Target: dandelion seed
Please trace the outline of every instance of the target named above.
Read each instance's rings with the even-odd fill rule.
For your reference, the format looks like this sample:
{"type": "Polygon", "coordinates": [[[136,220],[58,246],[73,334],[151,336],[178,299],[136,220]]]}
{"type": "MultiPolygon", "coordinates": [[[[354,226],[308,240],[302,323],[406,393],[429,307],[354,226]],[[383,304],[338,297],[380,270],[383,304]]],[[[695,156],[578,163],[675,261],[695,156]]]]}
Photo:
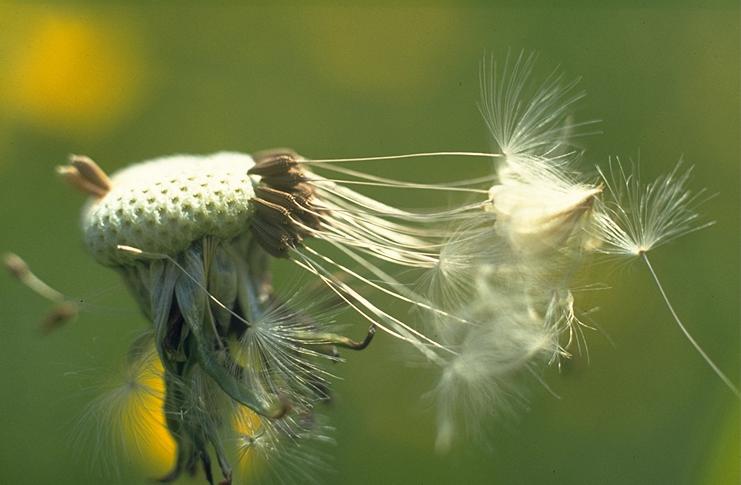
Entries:
{"type": "Polygon", "coordinates": [[[546,171],[538,175],[529,174],[525,177],[509,177],[490,188],[491,209],[497,216],[497,228],[506,237],[510,239],[512,244],[524,251],[537,252],[552,249],[559,246],[573,235],[585,213],[591,209],[602,188],[583,184],[571,183],[561,178],[551,176],[546,171]]]}
{"type": "Polygon", "coordinates": [[[54,307],[46,314],[41,323],[41,328],[44,333],[50,333],[78,316],[79,310],[77,303],[70,300],[61,293],[48,285],[31,271],[25,261],[17,255],[12,253],[7,253],[3,258],[4,265],[10,274],[31,290],[45,299],[54,303],[54,307]]]}
{"type": "Polygon", "coordinates": [[[635,174],[626,172],[618,159],[615,164],[611,163],[609,172],[600,172],[608,190],[595,217],[595,237],[601,243],[596,250],[605,254],[632,257],[640,257],[647,267],[663,299],[675,322],[690,343],[731,392],[741,399],[741,391],[712,360],[688,331],[673,307],[648,256],[649,251],[685,235],[710,226],[713,222],[702,222],[696,207],[707,199],[704,189],[694,194],[687,187],[692,171],[691,167],[684,170],[681,159],[669,173],[643,185],[635,174]]]}
{"type": "Polygon", "coordinates": [[[447,326],[445,340],[457,350],[457,354],[442,368],[441,377],[435,390],[438,406],[438,433],[436,441],[436,450],[444,452],[450,449],[461,429],[468,435],[482,437],[482,417],[506,414],[515,403],[524,401],[521,380],[560,351],[558,343],[559,329],[551,322],[532,311],[532,300],[522,293],[500,284],[501,273],[491,268],[489,284],[484,283],[484,275],[478,275],[481,293],[474,293],[467,317],[481,325],[470,328],[447,326]]]}
{"type": "Polygon", "coordinates": [[[607,172],[600,170],[600,174],[607,189],[595,217],[597,237],[602,244],[596,251],[607,254],[630,256],[639,256],[653,249],[690,233],[711,226],[713,222],[702,221],[696,208],[708,198],[704,190],[693,193],[686,187],[692,172],[692,167],[685,168],[680,160],[670,172],[647,184],[642,184],[634,170],[628,172],[617,158],[609,167],[607,172]]]}
{"type": "Polygon", "coordinates": [[[316,413],[294,419],[275,422],[260,419],[242,407],[234,417],[234,427],[237,432],[238,456],[237,471],[248,480],[258,479],[280,483],[322,483],[319,478],[328,467],[329,457],[322,449],[328,445],[333,445],[334,441],[331,437],[333,429],[324,423],[324,418],[316,413]],[[301,480],[297,482],[296,477],[301,480]]]}
{"type": "Polygon", "coordinates": [[[541,84],[535,84],[533,73],[537,57],[534,53],[527,54],[522,50],[514,60],[509,53],[501,70],[493,60],[482,62],[480,72],[481,103],[480,110],[492,136],[506,156],[511,159],[521,155],[552,156],[560,150],[572,145],[574,138],[595,133],[585,129],[594,125],[596,121],[573,123],[573,111],[576,103],[585,97],[585,92],[575,90],[579,80],[565,81],[563,73],[555,69],[541,84]]]}

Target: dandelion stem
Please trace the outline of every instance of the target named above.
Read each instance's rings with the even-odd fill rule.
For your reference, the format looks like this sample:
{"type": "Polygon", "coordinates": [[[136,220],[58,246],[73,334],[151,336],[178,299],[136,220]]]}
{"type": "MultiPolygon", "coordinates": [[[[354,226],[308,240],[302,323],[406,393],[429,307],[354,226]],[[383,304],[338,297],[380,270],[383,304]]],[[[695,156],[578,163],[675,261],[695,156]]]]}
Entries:
{"type": "Polygon", "coordinates": [[[662,296],[667,307],[675,320],[677,324],[688,340],[700,355],[737,398],[741,399],[741,392],[710,358],[696,341],[685,327],[677,314],[670,301],[658,277],[645,252],[641,252],[641,256],[648,268],[662,296]]]}

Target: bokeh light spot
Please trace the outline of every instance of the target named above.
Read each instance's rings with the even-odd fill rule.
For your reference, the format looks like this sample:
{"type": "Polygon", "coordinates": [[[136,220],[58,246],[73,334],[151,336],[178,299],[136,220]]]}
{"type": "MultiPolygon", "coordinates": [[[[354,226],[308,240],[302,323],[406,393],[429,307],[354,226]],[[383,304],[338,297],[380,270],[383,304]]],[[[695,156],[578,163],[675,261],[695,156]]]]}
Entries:
{"type": "Polygon", "coordinates": [[[115,124],[139,102],[142,89],[146,80],[145,67],[137,48],[136,36],[126,22],[114,22],[110,17],[52,10],[40,15],[29,15],[28,27],[17,31],[18,38],[10,40],[16,48],[10,55],[10,62],[5,65],[7,85],[4,98],[12,114],[37,127],[50,132],[99,132],[115,124]]]}

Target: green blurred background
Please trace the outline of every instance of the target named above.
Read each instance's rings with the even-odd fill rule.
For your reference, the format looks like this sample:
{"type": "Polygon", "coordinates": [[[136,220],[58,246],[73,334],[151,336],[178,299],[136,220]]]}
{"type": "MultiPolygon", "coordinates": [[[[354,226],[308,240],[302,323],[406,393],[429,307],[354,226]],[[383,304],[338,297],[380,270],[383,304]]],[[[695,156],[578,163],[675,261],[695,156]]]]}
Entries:
{"type": "MultiPolygon", "coordinates": [[[[147,325],[115,273],[96,265],[84,252],[77,226],[82,198],[54,177],[53,168],[71,153],[86,153],[110,171],[131,162],[175,152],[206,153],[224,149],[247,151],[288,145],[308,157],[356,156],[453,149],[488,150],[491,146],[477,109],[479,61],[488,53],[503,59],[508,49],[538,51],[542,73],[558,65],[571,76],[580,76],[589,95],[578,116],[602,119],[603,134],[586,139],[590,163],[605,164],[608,155],[640,156],[643,174],[650,177],[669,170],[681,155],[697,166],[693,184],[719,194],[702,208],[718,224],[654,252],[653,260],[689,329],[734,382],[739,382],[739,11],[737,2],[647,8],[640,2],[611,2],[603,8],[536,6],[428,2],[421,6],[397,7],[392,3],[353,7],[324,3],[272,6],[118,3],[113,5],[0,3],[0,249],[20,252],[38,274],[67,293],[84,299],[86,310],[76,322],[43,339],[37,326],[48,305],[2,274],[0,279],[0,484],[108,484],[85,465],[91,450],[72,442],[74,421],[89,398],[88,377],[117,369],[133,333],[147,325]]],[[[591,360],[579,355],[563,370],[547,369],[544,376],[560,400],[533,383],[529,408],[491,424],[488,443],[463,442],[448,456],[434,454],[434,409],[421,396],[434,385],[434,375],[405,364],[406,349],[382,335],[369,351],[354,355],[340,371],[335,405],[328,411],[337,429],[333,471],[323,478],[327,483],[440,484],[454,483],[531,484],[734,484],[740,481],[739,404],[691,348],[672,322],[643,266],[593,266],[587,277],[612,289],[578,294],[582,309],[599,308],[591,317],[601,330],[588,333],[591,360]]],[[[384,176],[438,180],[484,174],[480,162],[427,160],[369,166],[384,176]]],[[[416,194],[389,194],[395,202],[408,207],[435,203],[416,194]]],[[[124,467],[118,484],[148,483],[142,470],[124,467]]],[[[280,266],[275,279],[288,273],[280,266]]]]}

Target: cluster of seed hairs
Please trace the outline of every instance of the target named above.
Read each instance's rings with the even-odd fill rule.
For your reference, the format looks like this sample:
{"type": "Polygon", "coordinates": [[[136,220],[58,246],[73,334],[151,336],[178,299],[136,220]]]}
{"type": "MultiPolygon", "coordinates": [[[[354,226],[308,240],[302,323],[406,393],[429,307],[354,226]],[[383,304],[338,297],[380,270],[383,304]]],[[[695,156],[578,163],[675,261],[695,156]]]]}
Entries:
{"type": "Polygon", "coordinates": [[[523,398],[521,392],[522,374],[533,374],[538,380],[541,366],[571,356],[571,347],[587,348],[582,329],[589,328],[577,318],[572,287],[576,273],[595,260],[590,253],[643,257],[675,320],[695,348],[736,396],[740,395],[736,387],[708,357],[685,328],[672,307],[648,259],[647,251],[706,226],[695,209],[703,199],[702,191],[693,195],[686,186],[691,172],[679,164],[668,174],[645,186],[619,160],[597,178],[584,175],[578,168],[586,154],[576,148],[576,138],[590,133],[591,123],[573,123],[573,105],[585,95],[576,90],[576,82],[567,82],[556,70],[539,85],[531,79],[536,56],[522,54],[514,59],[509,57],[501,69],[494,63],[482,63],[482,113],[502,156],[497,160],[494,183],[489,190],[490,199],[478,223],[463,223],[442,254],[432,293],[444,295],[437,305],[478,325],[467,326],[452,325],[448,318],[434,319],[440,340],[457,354],[445,360],[436,392],[438,404],[438,449],[449,449],[460,426],[475,432],[481,430],[481,416],[499,412],[523,398]]]}
{"type": "MultiPolygon", "coordinates": [[[[369,345],[377,329],[413,346],[441,373],[434,393],[438,404],[438,449],[449,449],[462,429],[481,430],[480,417],[501,411],[521,399],[521,376],[538,376],[541,367],[568,357],[585,342],[572,287],[575,274],[597,254],[642,257],[679,327],[733,392],[739,391],[693,340],[669,302],[646,254],[652,249],[704,226],[695,210],[702,197],[687,190],[688,174],[680,165],[668,175],[644,186],[620,164],[598,177],[585,176],[578,168],[585,155],[575,147],[575,139],[590,132],[591,123],[573,123],[573,107],[584,95],[556,71],[540,83],[533,82],[534,55],[508,57],[502,69],[493,63],[482,63],[482,113],[499,152],[441,152],[346,159],[307,159],[286,148],[250,155],[226,151],[206,156],[178,155],[137,163],[108,177],[90,158],[75,156],[58,173],[90,197],[82,212],[82,228],[88,251],[100,263],[120,273],[151,325],[149,333],[132,346],[135,357],[121,386],[94,403],[89,414],[102,418],[98,428],[110,431],[113,422],[127,429],[124,440],[137,450],[147,450],[153,427],[171,437],[175,447],[172,470],[160,479],[169,482],[201,468],[208,482],[214,484],[213,457],[226,485],[241,475],[250,480],[269,475],[281,481],[316,479],[322,461],[312,444],[332,441],[320,409],[331,397],[332,374],[327,366],[341,361],[339,349],[362,350],[369,345]],[[351,168],[347,164],[426,157],[477,157],[495,163],[493,172],[481,178],[438,184],[394,180],[351,168]],[[463,194],[468,200],[430,209],[400,209],[353,190],[352,186],[463,194]],[[316,283],[317,293],[309,283],[282,294],[273,289],[271,259],[287,260],[316,283]],[[367,330],[359,341],[337,332],[343,308],[366,321],[367,330]],[[142,401],[148,417],[153,406],[162,410],[161,420],[147,426],[135,426],[142,401]],[[142,361],[153,378],[141,382],[142,361]]],[[[12,257],[5,264],[28,285],[59,303],[67,299],[37,281],[12,257]]]]}

